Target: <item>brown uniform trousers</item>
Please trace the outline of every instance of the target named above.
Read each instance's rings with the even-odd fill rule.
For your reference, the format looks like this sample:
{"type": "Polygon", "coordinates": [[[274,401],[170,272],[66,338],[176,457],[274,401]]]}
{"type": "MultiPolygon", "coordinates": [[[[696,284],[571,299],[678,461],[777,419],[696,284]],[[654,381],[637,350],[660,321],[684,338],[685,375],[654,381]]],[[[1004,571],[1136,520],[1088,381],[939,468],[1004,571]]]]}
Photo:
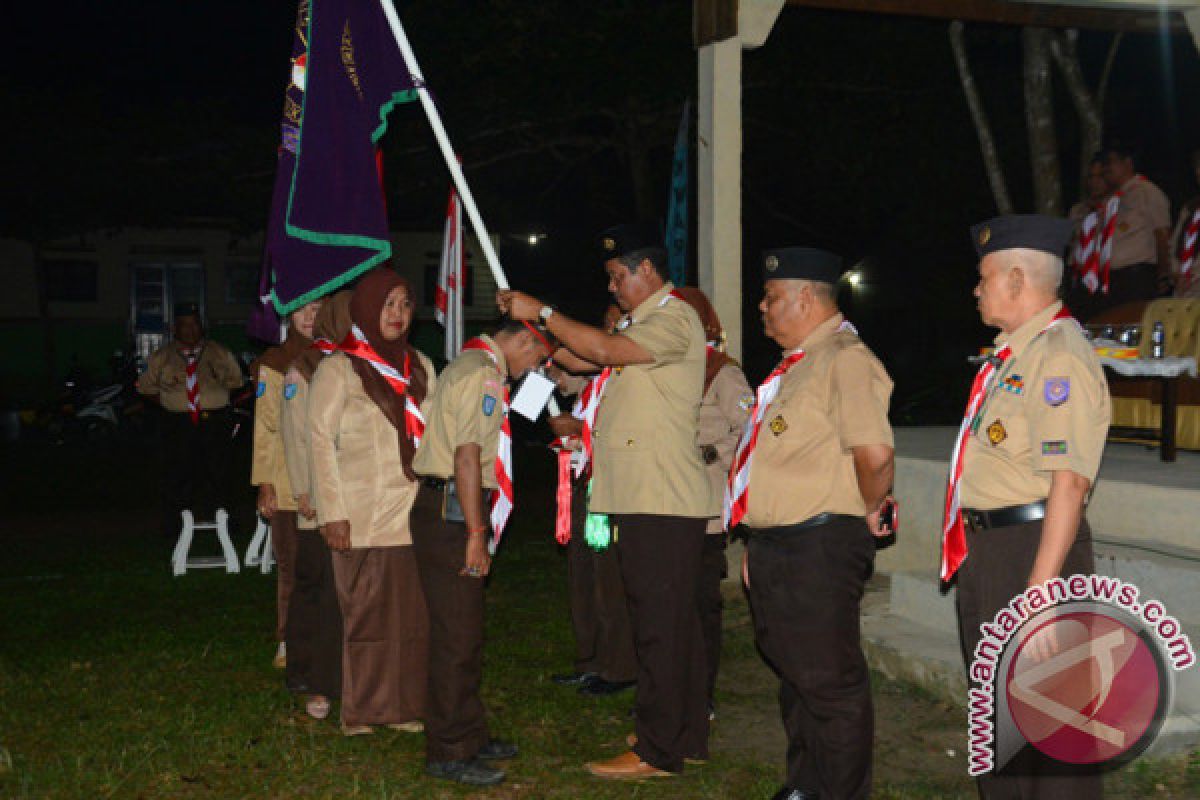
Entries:
{"type": "Polygon", "coordinates": [[[466,532],[464,523],[447,522],[441,518],[442,492],[422,485],[411,513],[412,539],[430,620],[428,685],[425,720],[427,761],[436,762],[472,759],[489,738],[481,695],[484,618],[484,580],[459,575],[464,565],[466,532]]]}
{"type": "Polygon", "coordinates": [[[277,580],[277,640],[286,642],[286,629],[290,597],[295,584],[295,564],[297,545],[297,512],[281,510],[276,511],[270,518],[270,533],[272,554],[276,562],[277,580]]]}
{"type": "Polygon", "coordinates": [[[706,519],[664,515],[632,514],[610,516],[633,629],[638,665],[635,706],[637,743],[632,750],[646,763],[665,771],[681,772],[685,758],[707,759],[708,725],[704,645],[696,602],[706,519]]]}
{"type": "Polygon", "coordinates": [[[863,519],[839,515],[824,525],[795,531],[794,526],[750,530],[747,547],[751,602],[758,646],[781,680],[779,701],[789,744],[787,756],[787,785],[826,798],[853,800],[870,795],[873,736],[873,712],[868,669],[860,644],[860,607],[865,585],[873,570],[875,543],[863,519]]]}
{"type": "Polygon", "coordinates": [[[322,536],[315,530],[300,529],[296,531],[295,584],[290,595],[285,636],[287,648],[286,683],[293,691],[317,694],[332,698],[341,697],[342,683],[343,622],[336,589],[330,550],[322,536]]]}
{"type": "MultiPolygon", "coordinates": [[[[957,607],[964,662],[969,670],[975,648],[980,638],[980,624],[993,620],[996,614],[1015,597],[1025,591],[1040,541],[1042,522],[1036,521],[1002,528],[995,528],[976,532],[968,528],[966,536],[968,555],[957,575],[957,607]]],[[[1102,797],[1102,780],[1094,769],[1064,764],[1049,758],[1028,744],[999,773],[982,776],[976,779],[980,796],[988,800],[1098,800],[1102,797]]],[[[1059,575],[1088,574],[1095,572],[1090,528],[1084,519],[1059,575]]]]}
{"type": "Polygon", "coordinates": [[[637,676],[637,662],[629,613],[617,555],[613,547],[597,552],[584,540],[587,511],[587,477],[575,481],[572,491],[572,533],[567,549],[569,600],[571,620],[576,646],[574,669],[578,672],[593,672],[610,682],[623,682],[635,680],[637,676]]]}

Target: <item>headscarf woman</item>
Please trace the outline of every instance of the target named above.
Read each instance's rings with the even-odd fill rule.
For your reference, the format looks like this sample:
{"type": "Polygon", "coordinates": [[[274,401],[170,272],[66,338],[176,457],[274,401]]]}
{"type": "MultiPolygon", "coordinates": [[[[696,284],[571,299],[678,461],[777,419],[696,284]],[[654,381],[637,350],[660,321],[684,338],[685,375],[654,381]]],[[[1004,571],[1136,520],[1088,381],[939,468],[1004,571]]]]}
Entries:
{"type": "Polygon", "coordinates": [[[306,710],[313,718],[324,719],[329,713],[331,700],[340,696],[342,684],[342,618],[337,596],[331,551],[319,532],[312,494],[312,474],[309,432],[310,381],[324,354],[319,345],[340,341],[349,333],[351,326],[349,311],[351,292],[344,291],[325,299],[312,330],[317,343],[298,353],[287,369],[283,391],[282,427],[285,461],[297,512],[295,583],[290,602],[286,635],[289,646],[287,684],[292,690],[307,693],[306,710]]]}
{"type": "Polygon", "coordinates": [[[316,511],[325,539],[333,550],[334,572],[344,625],[341,723],[346,735],[366,733],[381,724],[409,731],[422,730],[428,666],[428,618],[413,552],[409,516],[418,488],[411,461],[424,425],[419,408],[435,383],[432,363],[407,341],[414,305],[409,282],[390,269],[379,268],[366,274],[354,290],[350,304],[351,332],[317,368],[310,387],[309,422],[316,511]]]}
{"type": "MultiPolygon", "coordinates": [[[[739,364],[724,352],[725,333],[714,307],[702,291],[693,287],[684,287],[677,290],[682,298],[696,310],[705,332],[707,348],[703,399],[699,410],[697,442],[714,492],[722,497],[737,444],[754,402],[754,395],[739,364]]],[[[710,719],[714,717],[713,696],[720,657],[723,603],[720,585],[727,572],[725,552],[727,541],[720,516],[709,520],[697,592],[697,605],[701,620],[705,645],[710,719]]]]}
{"type": "Polygon", "coordinates": [[[281,345],[268,348],[252,366],[250,373],[257,381],[254,421],[251,484],[258,487],[257,509],[270,526],[271,544],[277,567],[277,616],[276,623],[277,647],[273,664],[279,669],[286,665],[286,644],[285,633],[290,596],[294,585],[296,545],[297,511],[285,463],[281,416],[286,371],[291,360],[311,345],[314,323],[320,304],[319,299],[302,307],[290,315],[286,338],[281,345]]]}

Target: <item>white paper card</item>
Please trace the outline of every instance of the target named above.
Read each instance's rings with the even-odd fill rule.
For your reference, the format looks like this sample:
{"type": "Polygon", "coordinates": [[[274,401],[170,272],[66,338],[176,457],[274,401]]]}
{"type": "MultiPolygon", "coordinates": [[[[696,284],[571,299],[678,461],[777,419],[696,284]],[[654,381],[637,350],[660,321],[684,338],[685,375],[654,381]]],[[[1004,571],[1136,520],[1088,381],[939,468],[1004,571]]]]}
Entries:
{"type": "Polygon", "coordinates": [[[535,421],[546,406],[555,388],[555,384],[539,372],[530,372],[526,376],[520,388],[512,399],[510,408],[530,420],[535,421]]]}

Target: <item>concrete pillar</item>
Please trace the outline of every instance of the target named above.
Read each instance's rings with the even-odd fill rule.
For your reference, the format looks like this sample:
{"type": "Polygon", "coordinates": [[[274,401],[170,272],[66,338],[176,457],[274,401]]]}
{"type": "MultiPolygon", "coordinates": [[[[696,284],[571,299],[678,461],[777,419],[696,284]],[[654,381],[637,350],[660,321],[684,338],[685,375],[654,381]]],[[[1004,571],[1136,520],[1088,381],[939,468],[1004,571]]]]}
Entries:
{"type": "Polygon", "coordinates": [[[697,141],[698,183],[698,228],[697,245],[699,285],[711,300],[726,330],[728,351],[735,358],[741,358],[742,328],[741,297],[742,252],[741,233],[741,167],[742,145],[741,112],[741,43],[737,37],[699,47],[698,55],[698,132],[697,141]]]}
{"type": "Polygon", "coordinates": [[[1182,12],[1182,15],[1188,27],[1194,42],[1198,50],[1200,50],[1200,9],[1194,9],[1182,12]]]}
{"type": "Polygon", "coordinates": [[[742,272],[741,159],[742,155],[741,50],[758,48],[765,42],[784,5],[784,0],[738,0],[738,35],[721,41],[706,43],[698,48],[698,226],[697,245],[699,285],[710,298],[726,330],[728,352],[737,359],[742,357],[742,272]]]}

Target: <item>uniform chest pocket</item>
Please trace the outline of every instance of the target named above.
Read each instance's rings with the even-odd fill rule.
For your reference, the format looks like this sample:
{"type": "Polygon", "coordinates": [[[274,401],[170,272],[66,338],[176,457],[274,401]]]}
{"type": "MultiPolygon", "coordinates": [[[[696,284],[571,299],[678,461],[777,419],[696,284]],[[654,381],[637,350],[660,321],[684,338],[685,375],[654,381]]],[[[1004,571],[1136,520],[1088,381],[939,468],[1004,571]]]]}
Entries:
{"type": "Polygon", "coordinates": [[[642,428],[618,427],[614,426],[607,431],[603,440],[606,449],[609,455],[619,458],[625,455],[642,454],[654,448],[656,435],[654,429],[642,428]]]}
{"type": "Polygon", "coordinates": [[[1016,456],[1029,449],[1029,423],[1026,410],[1027,398],[1023,392],[1008,391],[1001,386],[984,407],[978,423],[979,427],[976,434],[989,447],[999,448],[1016,456]]]}

